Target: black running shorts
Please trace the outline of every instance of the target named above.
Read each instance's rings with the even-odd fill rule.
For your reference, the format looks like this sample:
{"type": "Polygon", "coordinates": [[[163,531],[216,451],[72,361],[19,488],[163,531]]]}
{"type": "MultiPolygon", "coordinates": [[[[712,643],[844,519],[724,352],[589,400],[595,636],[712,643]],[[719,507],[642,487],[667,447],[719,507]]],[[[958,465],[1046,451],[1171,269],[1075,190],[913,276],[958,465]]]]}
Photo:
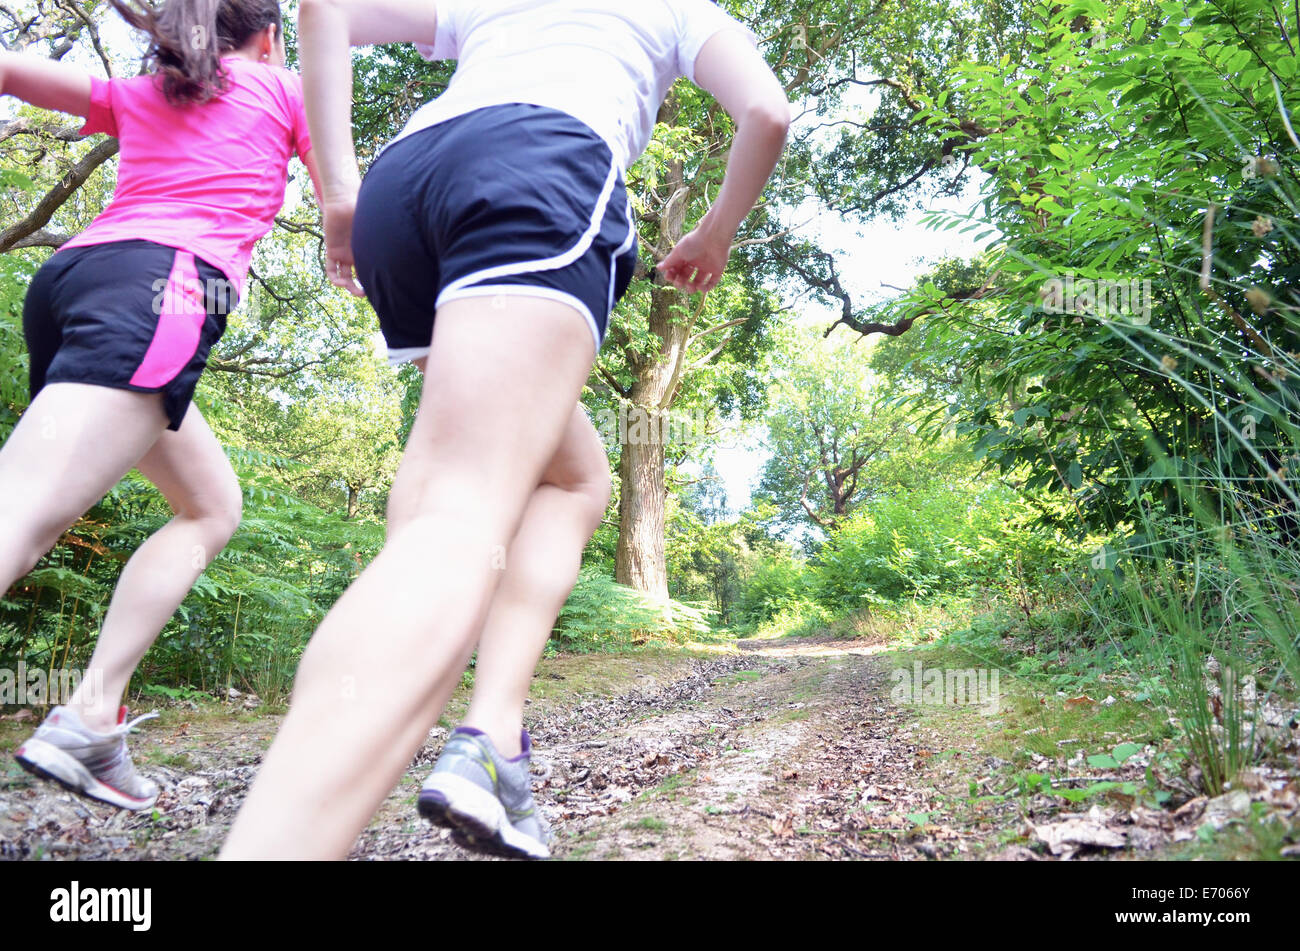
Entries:
{"type": "Polygon", "coordinates": [[[32,280],[25,300],[23,322],[30,358],[30,391],[33,398],[49,383],[72,382],[161,394],[170,429],[179,430],[211,348],[224,332],[227,315],[237,302],[233,285],[219,269],[187,252],[141,239],[62,249],[50,258],[32,280]]]}
{"type": "Polygon", "coordinates": [[[635,230],[622,175],[607,144],[583,122],[561,111],[526,103],[481,108],[412,134],[388,146],[368,172],[359,193],[352,238],[357,275],[379,317],[392,363],[427,355],[436,311],[444,302],[463,298],[512,294],[543,297],[569,303],[586,319],[599,350],[613,306],[629,286],[637,256],[635,230]]]}

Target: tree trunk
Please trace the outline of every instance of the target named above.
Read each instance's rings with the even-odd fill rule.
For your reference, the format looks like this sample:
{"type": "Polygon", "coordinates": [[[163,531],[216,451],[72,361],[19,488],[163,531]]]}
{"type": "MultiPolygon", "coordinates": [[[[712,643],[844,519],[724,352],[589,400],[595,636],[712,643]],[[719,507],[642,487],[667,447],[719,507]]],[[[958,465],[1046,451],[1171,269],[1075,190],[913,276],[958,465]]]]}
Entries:
{"type": "MultiPolygon", "coordinates": [[[[643,431],[654,431],[653,438],[641,439],[629,438],[623,443],[620,464],[620,529],[616,551],[615,580],[657,598],[666,599],[668,595],[665,554],[665,497],[664,449],[658,426],[642,426],[643,431]]],[[[634,428],[631,419],[627,428],[630,438],[634,428]]]]}
{"type": "MultiPolygon", "coordinates": [[[[708,337],[708,330],[702,331],[705,354],[692,364],[688,357],[696,322],[704,311],[703,302],[693,302],[652,270],[647,330],[658,345],[644,351],[639,342],[628,341],[622,353],[634,379],[630,388],[615,387],[617,396],[628,418],[626,428],[620,423],[620,526],[615,561],[615,580],[659,599],[668,598],[665,552],[665,420],[679,397],[683,379],[716,357],[727,337],[708,337]],[[714,353],[708,353],[708,345],[718,345],[714,353]]],[[[689,210],[705,196],[705,179],[688,182],[683,158],[669,159],[641,218],[640,241],[655,260],[662,260],[685,234],[689,210]]],[[[658,121],[673,127],[679,123],[681,107],[675,94],[670,94],[659,109],[658,121]]],[[[710,155],[717,153],[721,132],[715,132],[710,121],[708,135],[714,137],[699,150],[710,155]]]]}
{"type": "MultiPolygon", "coordinates": [[[[671,409],[680,381],[691,324],[675,316],[673,305],[679,302],[682,294],[655,274],[647,326],[660,342],[657,352],[645,357],[629,349],[626,360],[636,377],[628,395],[626,430],[620,423],[619,432],[622,447],[620,463],[620,528],[615,561],[615,580],[661,600],[668,597],[664,538],[666,490],[662,416],[671,409]]],[[[690,191],[684,180],[683,162],[669,161],[663,185],[667,194],[677,194],[677,201],[668,201],[658,221],[663,254],[683,236],[690,191]]],[[[661,119],[677,107],[672,96],[661,109],[661,119]]]]}

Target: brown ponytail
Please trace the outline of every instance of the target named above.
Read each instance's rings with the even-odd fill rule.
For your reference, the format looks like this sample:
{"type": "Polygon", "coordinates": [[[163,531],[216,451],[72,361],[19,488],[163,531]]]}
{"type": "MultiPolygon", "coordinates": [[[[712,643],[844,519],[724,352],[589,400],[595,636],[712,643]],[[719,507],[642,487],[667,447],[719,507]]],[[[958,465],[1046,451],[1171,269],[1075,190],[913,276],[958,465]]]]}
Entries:
{"type": "Polygon", "coordinates": [[[160,77],[164,94],[170,103],[177,105],[207,102],[225,90],[225,79],[220,62],[221,55],[244,46],[253,36],[272,25],[282,31],[282,20],[278,0],[166,0],[159,8],[146,0],[109,0],[110,5],[133,27],[145,33],[151,40],[145,58],[146,66],[160,77]]]}

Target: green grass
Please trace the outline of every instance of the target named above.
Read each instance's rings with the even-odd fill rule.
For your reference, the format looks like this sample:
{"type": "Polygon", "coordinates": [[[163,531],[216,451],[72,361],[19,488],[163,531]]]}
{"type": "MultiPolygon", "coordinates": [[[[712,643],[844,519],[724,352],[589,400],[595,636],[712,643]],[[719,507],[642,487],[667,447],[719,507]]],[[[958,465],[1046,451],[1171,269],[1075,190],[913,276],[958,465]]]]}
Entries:
{"type": "Polygon", "coordinates": [[[637,798],[641,800],[647,800],[655,798],[664,798],[675,801],[682,798],[685,794],[686,789],[695,783],[694,769],[684,773],[674,773],[669,775],[657,786],[640,794],[637,798]]]}
{"type": "Polygon", "coordinates": [[[766,672],[760,669],[758,670],[746,670],[734,672],[725,676],[718,681],[722,685],[733,685],[744,683],[756,682],[762,679],[766,672]]]}
{"type": "Polygon", "coordinates": [[[197,769],[197,765],[186,753],[173,753],[156,750],[151,750],[144,754],[143,759],[147,762],[158,766],[170,767],[189,772],[197,769]]]}
{"type": "MultiPolygon", "coordinates": [[[[1187,842],[1173,844],[1162,854],[1163,858],[1178,860],[1219,861],[1247,860],[1254,861],[1269,861],[1286,860],[1280,853],[1283,848],[1300,843],[1300,823],[1279,819],[1260,821],[1261,817],[1256,814],[1251,821],[1235,820],[1216,831],[1209,830],[1187,842]]],[[[1256,811],[1261,804],[1255,803],[1256,811]]]]}

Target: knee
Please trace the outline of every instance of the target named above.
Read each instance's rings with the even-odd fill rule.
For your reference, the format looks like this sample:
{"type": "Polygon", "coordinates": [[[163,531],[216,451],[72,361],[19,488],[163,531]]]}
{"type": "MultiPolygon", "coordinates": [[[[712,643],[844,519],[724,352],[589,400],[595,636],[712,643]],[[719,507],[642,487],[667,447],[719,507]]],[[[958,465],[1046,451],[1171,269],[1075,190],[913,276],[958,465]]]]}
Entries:
{"type": "Polygon", "coordinates": [[[233,480],[218,493],[191,512],[182,514],[201,524],[204,528],[209,543],[217,548],[223,547],[234,535],[242,521],[243,507],[243,492],[237,481],[233,480]]]}
{"type": "Polygon", "coordinates": [[[243,495],[241,487],[236,482],[227,496],[216,517],[227,542],[236,532],[242,522],[243,510],[243,495]]]}
{"type": "Polygon", "coordinates": [[[589,534],[594,533],[604,517],[612,496],[612,477],[603,457],[587,466],[568,483],[559,487],[575,498],[589,534]]]}

